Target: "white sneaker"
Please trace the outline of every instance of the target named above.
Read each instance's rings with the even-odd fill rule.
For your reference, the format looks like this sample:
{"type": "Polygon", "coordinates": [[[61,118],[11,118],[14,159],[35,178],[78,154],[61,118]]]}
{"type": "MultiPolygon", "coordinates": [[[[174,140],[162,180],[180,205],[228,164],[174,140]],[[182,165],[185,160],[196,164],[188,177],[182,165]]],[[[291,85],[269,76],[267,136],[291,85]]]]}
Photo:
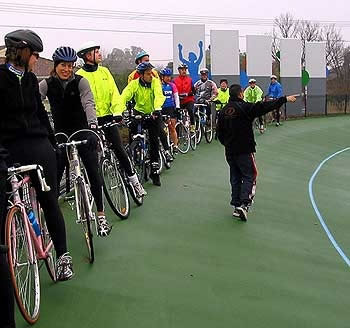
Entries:
{"type": "Polygon", "coordinates": [[[108,236],[110,233],[112,229],[112,228],[107,221],[105,216],[98,216],[97,220],[98,226],[98,232],[99,236],[104,237],[108,236]]]}
{"type": "Polygon", "coordinates": [[[64,281],[72,279],[74,275],[72,260],[72,258],[69,254],[69,252],[66,252],[59,257],[56,262],[56,277],[57,281],[64,281]]]}
{"type": "Polygon", "coordinates": [[[136,183],[132,184],[133,187],[135,191],[136,197],[139,198],[143,197],[147,195],[147,193],[140,182],[138,180],[136,183]]]}

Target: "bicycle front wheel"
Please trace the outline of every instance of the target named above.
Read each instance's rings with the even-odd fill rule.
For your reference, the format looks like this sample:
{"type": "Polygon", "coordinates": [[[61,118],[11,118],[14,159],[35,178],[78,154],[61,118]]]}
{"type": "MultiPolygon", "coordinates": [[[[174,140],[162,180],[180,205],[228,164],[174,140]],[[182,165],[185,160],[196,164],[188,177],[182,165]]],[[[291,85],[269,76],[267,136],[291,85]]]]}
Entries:
{"type": "Polygon", "coordinates": [[[213,139],[213,128],[212,117],[210,117],[210,118],[206,123],[204,129],[204,135],[207,143],[211,143],[213,139]]]}
{"type": "Polygon", "coordinates": [[[176,125],[176,130],[178,138],[178,148],[180,152],[184,154],[188,152],[190,147],[190,134],[188,128],[185,127],[182,122],[178,122],[176,125]]]}
{"type": "MultiPolygon", "coordinates": [[[[130,211],[130,203],[126,187],[123,179],[120,173],[116,164],[116,159],[112,162],[107,158],[103,158],[100,163],[102,164],[100,168],[103,181],[103,188],[105,196],[113,212],[123,220],[128,218],[130,211]]],[[[114,156],[113,152],[110,156],[114,156]]]]}
{"type": "Polygon", "coordinates": [[[21,313],[26,321],[30,324],[34,324],[39,319],[40,301],[40,283],[38,262],[29,232],[25,224],[26,218],[19,207],[12,207],[8,213],[6,220],[6,243],[9,248],[8,255],[8,259],[11,278],[14,289],[16,300],[21,313]]]}
{"type": "Polygon", "coordinates": [[[82,225],[84,233],[84,237],[88,251],[89,262],[92,263],[94,262],[94,253],[93,236],[91,228],[91,222],[92,218],[90,216],[89,206],[89,202],[86,187],[82,181],[75,187],[77,188],[76,193],[76,205],[80,216],[79,221],[82,225]]]}

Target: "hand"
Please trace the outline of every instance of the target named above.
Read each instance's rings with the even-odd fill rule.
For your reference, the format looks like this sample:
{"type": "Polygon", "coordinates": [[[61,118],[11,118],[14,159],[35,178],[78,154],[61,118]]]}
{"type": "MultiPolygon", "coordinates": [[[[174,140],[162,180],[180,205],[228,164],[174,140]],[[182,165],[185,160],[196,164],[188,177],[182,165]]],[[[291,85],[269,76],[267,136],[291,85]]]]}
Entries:
{"type": "Polygon", "coordinates": [[[203,42],[201,41],[199,41],[198,45],[201,49],[203,46],[203,42]]]}
{"type": "Polygon", "coordinates": [[[217,104],[222,104],[220,100],[214,100],[214,103],[217,104]]]}
{"type": "Polygon", "coordinates": [[[182,44],[178,44],[178,48],[181,52],[183,48],[182,44]]]}
{"type": "Polygon", "coordinates": [[[123,120],[123,116],[121,115],[115,115],[117,116],[113,116],[114,121],[117,123],[121,123],[123,120]]]}
{"type": "Polygon", "coordinates": [[[152,114],[153,118],[155,119],[160,117],[161,115],[161,110],[157,109],[158,110],[154,110],[152,114]]]}
{"type": "Polygon", "coordinates": [[[298,95],[291,95],[286,97],[288,103],[289,102],[295,102],[296,101],[296,97],[300,96],[298,95]]]}
{"type": "Polygon", "coordinates": [[[89,129],[94,131],[95,133],[98,129],[98,125],[97,124],[93,122],[94,123],[90,123],[89,125],[89,129]]]}
{"type": "Polygon", "coordinates": [[[48,137],[49,141],[51,144],[54,150],[57,151],[58,147],[58,145],[56,137],[54,134],[50,134],[48,137]]]}

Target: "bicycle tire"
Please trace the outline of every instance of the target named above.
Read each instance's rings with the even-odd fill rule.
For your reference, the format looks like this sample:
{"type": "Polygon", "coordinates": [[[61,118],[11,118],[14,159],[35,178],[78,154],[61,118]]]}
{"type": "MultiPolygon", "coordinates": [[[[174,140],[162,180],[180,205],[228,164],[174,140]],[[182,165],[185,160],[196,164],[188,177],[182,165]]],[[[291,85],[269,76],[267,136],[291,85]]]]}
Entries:
{"type": "Polygon", "coordinates": [[[181,121],[176,123],[176,126],[175,126],[178,138],[178,148],[181,153],[184,154],[188,152],[190,147],[190,136],[188,128],[187,129],[181,121]]]}
{"type": "Polygon", "coordinates": [[[204,136],[206,140],[207,143],[211,143],[213,139],[213,128],[212,115],[210,121],[209,119],[210,126],[210,130],[208,130],[208,126],[207,123],[209,122],[206,122],[206,124],[204,128],[204,136]]]}
{"type": "Polygon", "coordinates": [[[38,320],[40,311],[40,282],[38,262],[32,242],[26,231],[25,221],[27,218],[23,216],[22,210],[18,207],[12,207],[9,211],[6,218],[6,243],[9,249],[8,252],[8,260],[11,278],[14,289],[14,292],[17,304],[24,319],[30,324],[34,324],[38,320]],[[20,280],[23,275],[25,277],[24,281],[20,280]],[[32,257],[33,263],[30,263],[30,257],[32,257]],[[29,255],[32,250],[33,254],[29,255]],[[31,286],[27,286],[29,282],[31,286]]]}
{"type": "MultiPolygon", "coordinates": [[[[115,214],[123,220],[127,219],[130,213],[130,203],[127,190],[125,185],[124,180],[121,175],[118,168],[115,164],[117,159],[115,159],[113,164],[109,158],[102,158],[100,162],[100,170],[102,178],[104,194],[111,208],[115,214]]],[[[115,156],[114,153],[110,153],[111,156],[115,156]]]]}
{"type": "Polygon", "coordinates": [[[139,180],[142,185],[144,185],[146,176],[146,160],[145,156],[144,151],[142,148],[141,141],[136,140],[132,141],[132,142],[129,147],[129,151],[130,157],[135,168],[137,175],[138,173],[139,180]]]}
{"type": "MultiPolygon", "coordinates": [[[[44,261],[48,273],[52,281],[55,282],[57,281],[56,272],[56,251],[54,246],[52,243],[52,246],[48,252],[47,257],[44,261]]],[[[47,226],[46,221],[42,212],[41,210],[40,219],[40,223],[42,234],[42,246],[44,250],[48,247],[49,243],[52,241],[51,236],[48,230],[47,226]]]]}
{"type": "Polygon", "coordinates": [[[200,118],[196,119],[196,142],[198,146],[201,142],[202,138],[202,130],[203,128],[201,122],[200,124],[200,119],[198,119],[200,118]]]}
{"type": "Polygon", "coordinates": [[[84,182],[79,182],[76,187],[77,189],[77,194],[76,205],[79,209],[80,214],[81,218],[81,223],[83,227],[84,233],[85,241],[88,251],[88,258],[90,263],[94,262],[95,255],[94,254],[93,235],[91,229],[91,221],[88,204],[89,204],[87,192],[84,188],[84,182]]]}

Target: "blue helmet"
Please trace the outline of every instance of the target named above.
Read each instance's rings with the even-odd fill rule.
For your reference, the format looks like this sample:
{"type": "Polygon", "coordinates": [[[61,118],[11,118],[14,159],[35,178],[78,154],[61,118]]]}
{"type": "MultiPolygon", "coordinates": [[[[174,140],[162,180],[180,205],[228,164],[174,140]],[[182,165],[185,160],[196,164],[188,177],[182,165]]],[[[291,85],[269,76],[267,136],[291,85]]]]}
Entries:
{"type": "Polygon", "coordinates": [[[160,73],[161,75],[166,76],[170,76],[172,75],[172,71],[168,68],[165,68],[161,70],[160,73]]]}
{"type": "Polygon", "coordinates": [[[143,73],[147,70],[149,69],[153,69],[155,67],[149,62],[143,62],[138,65],[136,69],[138,73],[142,74],[143,73]]]}
{"type": "Polygon", "coordinates": [[[149,54],[143,50],[141,51],[136,55],[135,60],[135,64],[138,64],[138,61],[142,58],[146,56],[149,56],[149,54]]]}
{"type": "Polygon", "coordinates": [[[76,52],[73,48],[65,46],[63,46],[58,48],[57,48],[52,56],[53,61],[55,62],[59,61],[66,62],[74,62],[77,60],[77,56],[76,52]]]}

